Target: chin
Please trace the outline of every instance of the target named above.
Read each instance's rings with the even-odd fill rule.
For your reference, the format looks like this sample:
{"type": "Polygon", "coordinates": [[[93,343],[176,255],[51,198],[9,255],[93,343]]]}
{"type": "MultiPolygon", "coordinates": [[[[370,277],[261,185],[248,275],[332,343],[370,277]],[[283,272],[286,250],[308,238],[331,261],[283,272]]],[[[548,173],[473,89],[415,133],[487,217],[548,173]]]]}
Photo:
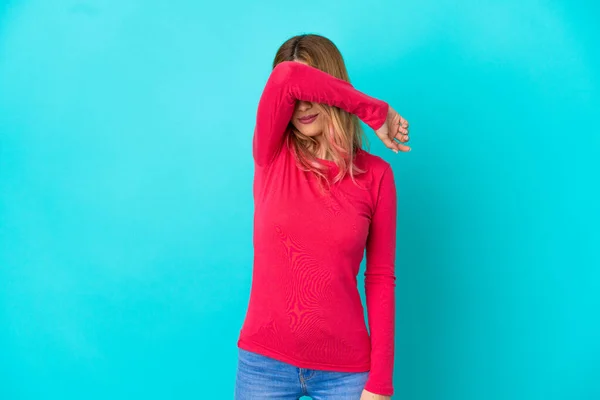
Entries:
{"type": "Polygon", "coordinates": [[[294,125],[296,129],[297,130],[304,135],[308,137],[314,137],[318,136],[322,134],[322,129],[316,127],[312,127],[308,128],[304,126],[298,126],[294,125]]]}
{"type": "Polygon", "coordinates": [[[322,132],[320,131],[311,131],[307,132],[299,131],[303,134],[308,137],[316,137],[322,134],[322,132]]]}

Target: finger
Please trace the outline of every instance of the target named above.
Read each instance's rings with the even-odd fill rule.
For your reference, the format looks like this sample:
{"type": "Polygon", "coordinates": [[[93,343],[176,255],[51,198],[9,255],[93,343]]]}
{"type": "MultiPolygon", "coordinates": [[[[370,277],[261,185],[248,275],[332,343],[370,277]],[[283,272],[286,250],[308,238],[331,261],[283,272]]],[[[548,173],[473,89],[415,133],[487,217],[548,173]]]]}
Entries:
{"type": "Polygon", "coordinates": [[[404,128],[408,128],[409,124],[407,120],[400,116],[400,126],[402,126],[404,128]]]}
{"type": "Polygon", "coordinates": [[[401,142],[405,142],[409,140],[409,136],[401,133],[399,132],[400,133],[396,134],[395,138],[401,141],[401,142]]]}
{"type": "Polygon", "coordinates": [[[398,126],[398,130],[404,133],[404,134],[408,134],[408,128],[406,124],[406,126],[401,123],[398,126]]]}
{"type": "Polygon", "coordinates": [[[406,135],[408,135],[409,132],[408,129],[400,127],[399,127],[398,131],[403,134],[406,135]]]}
{"type": "Polygon", "coordinates": [[[405,146],[407,145],[401,142],[403,141],[400,141],[396,139],[397,140],[394,140],[396,143],[398,150],[401,150],[401,146],[405,146]]]}
{"type": "Polygon", "coordinates": [[[410,147],[402,143],[409,140],[407,136],[404,136],[400,138],[394,138],[394,143],[395,143],[398,150],[403,152],[410,151],[410,147]]]}
{"type": "Polygon", "coordinates": [[[406,145],[400,144],[398,144],[398,150],[404,152],[409,152],[411,149],[412,148],[406,145]]]}
{"type": "Polygon", "coordinates": [[[397,143],[392,140],[388,138],[383,138],[382,140],[385,146],[392,150],[396,152],[400,149],[398,147],[399,145],[397,143]]]}

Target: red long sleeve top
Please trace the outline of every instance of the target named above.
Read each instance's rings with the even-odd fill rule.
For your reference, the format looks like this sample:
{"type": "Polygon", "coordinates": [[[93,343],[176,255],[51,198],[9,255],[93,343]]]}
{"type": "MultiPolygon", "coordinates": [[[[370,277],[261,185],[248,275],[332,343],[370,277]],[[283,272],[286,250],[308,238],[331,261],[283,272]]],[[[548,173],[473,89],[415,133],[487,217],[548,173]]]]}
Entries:
{"type": "MultiPolygon", "coordinates": [[[[253,190],[255,205],[254,232],[254,264],[249,304],[237,346],[303,368],[348,372],[370,371],[365,389],[377,394],[393,395],[393,379],[395,318],[395,294],[396,192],[392,170],[386,161],[363,150],[358,151],[353,162],[367,172],[356,177],[358,186],[347,176],[326,194],[319,190],[317,180],[312,173],[303,171],[296,166],[294,156],[284,143],[297,100],[328,104],[354,114],[375,131],[386,121],[388,104],[359,92],[350,84],[318,69],[298,62],[287,61],[279,64],[273,69],[259,101],[253,144],[255,171],[253,190]],[[364,311],[357,287],[357,275],[366,248],[367,258],[365,277],[365,292],[369,332],[365,324],[364,311]]],[[[332,161],[322,160],[328,167],[328,174],[335,175],[337,166],[332,161]]]]}

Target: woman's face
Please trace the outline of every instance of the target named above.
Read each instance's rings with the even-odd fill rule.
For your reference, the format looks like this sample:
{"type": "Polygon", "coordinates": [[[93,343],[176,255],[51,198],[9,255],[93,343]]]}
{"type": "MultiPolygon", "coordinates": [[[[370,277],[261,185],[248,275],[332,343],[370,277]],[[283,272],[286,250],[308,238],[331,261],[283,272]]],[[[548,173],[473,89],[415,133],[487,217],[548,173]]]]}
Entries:
{"type": "Polygon", "coordinates": [[[325,121],[326,120],[323,108],[322,108],[316,103],[304,101],[297,101],[294,113],[292,119],[292,125],[305,136],[314,137],[321,135],[324,131],[326,126],[325,121]]]}
{"type": "MultiPolygon", "coordinates": [[[[305,136],[314,137],[321,135],[326,130],[326,118],[324,110],[319,104],[306,101],[297,100],[296,103],[295,110],[291,121],[294,127],[305,136]]],[[[299,60],[294,61],[306,64],[306,62],[299,60]]]]}

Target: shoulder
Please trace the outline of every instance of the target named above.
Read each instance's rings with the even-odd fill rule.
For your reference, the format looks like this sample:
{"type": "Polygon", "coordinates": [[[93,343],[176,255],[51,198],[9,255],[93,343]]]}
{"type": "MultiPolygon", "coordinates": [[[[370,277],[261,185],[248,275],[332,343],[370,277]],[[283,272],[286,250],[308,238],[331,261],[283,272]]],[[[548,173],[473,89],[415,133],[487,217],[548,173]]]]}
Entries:
{"type": "Polygon", "coordinates": [[[373,210],[379,207],[382,201],[391,203],[389,204],[395,204],[396,192],[396,187],[395,180],[391,164],[379,156],[370,153],[365,150],[359,150],[357,153],[357,166],[367,172],[365,177],[369,187],[373,210]]]}
{"type": "Polygon", "coordinates": [[[370,181],[370,188],[375,199],[379,198],[382,192],[385,193],[395,193],[396,182],[391,164],[379,156],[370,153],[365,150],[360,150],[357,153],[357,161],[361,161],[356,165],[360,164],[360,168],[366,171],[368,181],[370,181]]]}
{"type": "Polygon", "coordinates": [[[373,154],[363,149],[359,149],[357,153],[357,163],[361,168],[371,172],[375,177],[381,177],[385,172],[393,174],[391,164],[385,160],[381,157],[373,154]]]}

